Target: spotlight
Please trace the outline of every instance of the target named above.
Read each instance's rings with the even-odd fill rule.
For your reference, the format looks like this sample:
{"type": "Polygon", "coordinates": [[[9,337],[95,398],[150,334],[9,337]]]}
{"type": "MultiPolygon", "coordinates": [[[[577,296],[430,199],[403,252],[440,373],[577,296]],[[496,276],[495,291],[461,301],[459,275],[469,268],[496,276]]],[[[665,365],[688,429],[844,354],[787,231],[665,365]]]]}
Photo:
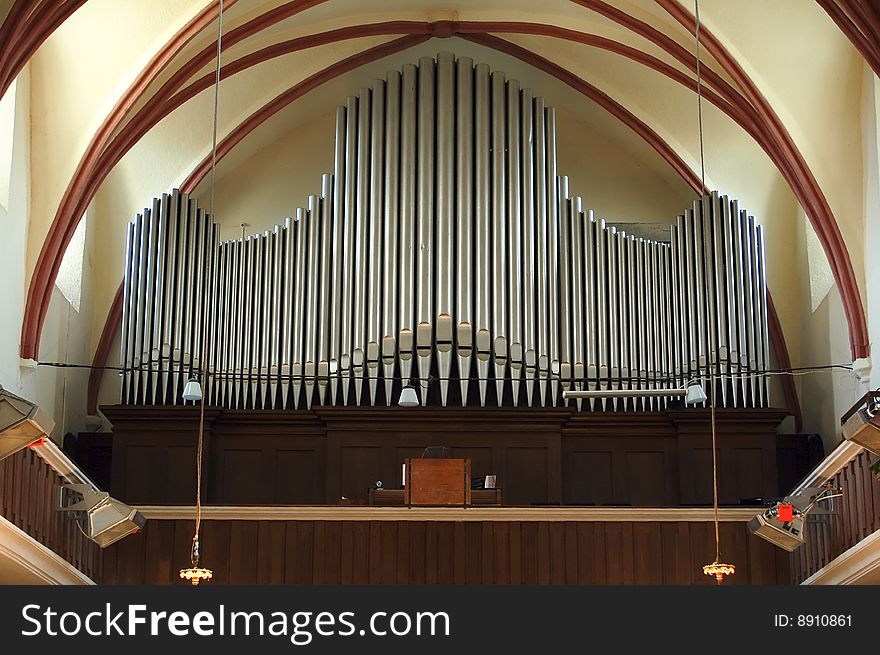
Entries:
{"type": "Polygon", "coordinates": [[[779,517],[779,507],[781,503],[777,504],[751,519],[748,524],[749,531],[754,534],[790,552],[794,550],[804,543],[804,527],[805,517],[799,514],[793,516],[791,521],[782,521],[779,517]]]}
{"type": "Polygon", "coordinates": [[[707,401],[707,396],[700,382],[696,380],[693,380],[688,383],[685,400],[686,405],[696,405],[707,401]]]}
{"type": "Polygon", "coordinates": [[[402,389],[399,399],[398,405],[402,407],[414,407],[419,405],[419,401],[415,389],[411,386],[408,385],[402,389]]]}
{"type": "Polygon", "coordinates": [[[48,435],[54,427],[54,421],[47,416],[37,405],[5,390],[0,385],[0,460],[9,456],[48,435]]]}
{"type": "Polygon", "coordinates": [[[62,506],[61,510],[75,513],[74,519],[81,521],[81,527],[88,538],[104,548],[129,535],[142,529],[145,524],[145,519],[142,514],[133,508],[113,498],[106,492],[99,491],[86,484],[73,484],[62,487],[64,491],[80,500],[69,505],[62,506]]]}
{"type": "Polygon", "coordinates": [[[182,397],[184,401],[198,401],[202,400],[202,389],[198,380],[192,377],[185,385],[182,397]]]}
{"type": "Polygon", "coordinates": [[[874,392],[867,395],[845,414],[842,420],[842,431],[844,438],[859,445],[875,454],[880,455],[880,394],[874,392]]]}
{"type": "MultiPolygon", "coordinates": [[[[806,518],[809,512],[813,510],[819,502],[842,495],[827,487],[807,487],[796,495],[786,497],[781,501],[751,519],[748,524],[750,532],[790,552],[796,549],[805,542],[804,530],[806,518]]],[[[827,513],[827,510],[819,509],[816,513],[827,513]]]]}

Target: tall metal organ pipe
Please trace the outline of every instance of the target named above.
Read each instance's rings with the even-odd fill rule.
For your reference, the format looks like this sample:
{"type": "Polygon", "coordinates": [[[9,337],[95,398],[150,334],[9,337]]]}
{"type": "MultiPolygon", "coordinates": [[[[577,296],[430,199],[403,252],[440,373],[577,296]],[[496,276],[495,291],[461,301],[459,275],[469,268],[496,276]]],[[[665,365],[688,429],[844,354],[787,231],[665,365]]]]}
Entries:
{"type": "MultiPolygon", "coordinates": [[[[126,230],[121,347],[123,404],[180,404],[185,381],[207,369],[206,402],[225,408],[296,409],[321,404],[392,404],[403,386],[413,383],[422,403],[560,406],[562,389],[652,389],[683,386],[689,379],[714,380],[707,388],[720,406],[764,407],[769,404],[765,371],[770,361],[763,229],[736,201],[714,193],[695,202],[671,225],[668,242],[637,238],[593,215],[556,170],[556,112],[530,91],[483,64],[444,53],[389,73],[336,109],[334,172],[321,178],[321,191],[271,232],[221,241],[217,224],[187,195],[176,190],[156,199],[126,230]]],[[[666,399],[649,397],[575,402],[580,410],[663,410],[666,399]]]]}

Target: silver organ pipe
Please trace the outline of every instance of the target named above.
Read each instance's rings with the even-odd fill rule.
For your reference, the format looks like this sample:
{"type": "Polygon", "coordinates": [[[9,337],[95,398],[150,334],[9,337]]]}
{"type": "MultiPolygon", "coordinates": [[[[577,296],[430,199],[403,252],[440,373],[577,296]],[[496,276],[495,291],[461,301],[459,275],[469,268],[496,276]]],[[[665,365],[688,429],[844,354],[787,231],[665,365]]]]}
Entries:
{"type": "MultiPolygon", "coordinates": [[[[334,277],[333,273],[334,231],[332,207],[334,195],[333,175],[325,174],[322,179],[322,196],[320,200],[320,238],[319,245],[320,286],[317,317],[318,327],[318,363],[317,367],[318,385],[318,403],[322,405],[327,402],[326,394],[329,383],[329,365],[331,350],[333,302],[334,277]]],[[[286,330],[290,320],[288,315],[283,316],[286,330]]],[[[289,293],[282,291],[284,297],[289,297],[289,293]]]]}
{"type": "Polygon", "coordinates": [[[456,116],[455,185],[454,189],[455,203],[455,260],[457,268],[451,282],[456,294],[454,312],[458,319],[455,340],[461,400],[463,407],[467,403],[471,365],[474,349],[474,291],[473,276],[475,269],[473,246],[474,236],[474,206],[480,201],[474,198],[475,139],[474,134],[474,100],[475,86],[473,61],[469,58],[459,58],[456,67],[456,116]]]}
{"type": "Polygon", "coordinates": [[[427,392],[422,381],[427,381],[430,375],[433,348],[434,296],[435,291],[434,260],[435,247],[434,240],[435,218],[435,144],[436,110],[435,59],[424,57],[419,60],[418,81],[418,108],[416,181],[417,191],[416,260],[417,272],[415,282],[417,320],[416,333],[417,376],[420,381],[418,390],[423,405],[427,404],[427,392]]]}
{"type": "Polygon", "coordinates": [[[434,245],[436,278],[435,287],[435,306],[432,318],[435,322],[435,335],[433,349],[436,354],[441,404],[446,406],[452,357],[453,335],[452,316],[455,312],[454,282],[456,275],[454,254],[456,245],[454,212],[455,208],[454,164],[456,115],[455,110],[455,60],[452,53],[446,52],[438,56],[436,68],[436,145],[435,163],[436,224],[434,231],[437,240],[434,245]]]}
{"type": "Polygon", "coordinates": [[[474,229],[475,253],[474,284],[475,288],[474,343],[480,402],[481,406],[485,406],[491,348],[492,310],[494,295],[492,291],[492,214],[491,191],[492,187],[491,170],[491,88],[489,67],[485,64],[476,64],[474,71],[474,93],[475,101],[474,138],[475,142],[474,153],[474,229]]]}
{"type": "Polygon", "coordinates": [[[418,68],[413,65],[405,65],[402,70],[400,140],[400,192],[398,241],[400,254],[399,287],[399,324],[398,351],[401,381],[405,385],[409,383],[414,357],[416,323],[415,319],[416,245],[416,145],[418,68]]]}
{"type": "Polygon", "coordinates": [[[370,209],[368,199],[370,195],[371,143],[371,92],[369,88],[360,89],[357,105],[356,130],[357,134],[356,177],[354,216],[355,225],[352,246],[354,253],[353,283],[354,295],[353,314],[351,320],[353,327],[352,332],[351,360],[356,404],[360,404],[362,391],[365,356],[369,272],[368,265],[370,241],[369,234],[370,209]]]}
{"type": "Polygon", "coordinates": [[[534,101],[534,123],[533,130],[535,149],[533,162],[534,172],[534,220],[532,236],[535,249],[536,320],[534,333],[536,354],[539,398],[541,407],[547,403],[547,382],[550,368],[548,335],[549,327],[549,316],[548,301],[550,277],[548,266],[549,256],[547,218],[548,189],[547,180],[547,146],[545,116],[545,106],[543,98],[537,97],[534,101]]]}
{"type": "Polygon", "coordinates": [[[132,297],[130,290],[132,262],[131,254],[133,249],[132,243],[134,223],[129,223],[126,229],[126,238],[124,256],[123,281],[123,294],[124,300],[122,305],[120,345],[120,364],[124,372],[120,384],[121,397],[124,402],[129,396],[130,374],[132,363],[129,347],[129,337],[128,330],[130,309],[127,303],[132,297]]]}
{"type": "Polygon", "coordinates": [[[271,276],[270,283],[266,296],[270,300],[267,309],[271,329],[265,340],[266,344],[264,351],[266,355],[265,366],[267,373],[267,407],[273,408],[280,407],[278,403],[280,386],[279,382],[281,341],[283,332],[282,297],[281,285],[282,261],[280,254],[283,232],[283,226],[276,225],[270,236],[268,271],[271,276]]]}
{"type": "Polygon", "coordinates": [[[332,201],[332,242],[331,255],[333,263],[333,284],[331,292],[333,303],[330,307],[330,332],[328,372],[330,391],[330,405],[335,404],[337,399],[338,373],[340,363],[342,343],[341,328],[343,313],[343,276],[345,232],[344,227],[344,212],[347,195],[345,185],[347,166],[347,107],[338,107],[336,113],[335,150],[333,185],[333,197],[326,200],[332,201]]]}
{"type": "Polygon", "coordinates": [[[243,347],[241,361],[242,376],[240,394],[241,404],[245,407],[254,407],[253,393],[255,380],[253,374],[254,350],[253,346],[254,336],[254,298],[256,287],[255,281],[256,237],[247,236],[244,241],[244,246],[241,264],[243,271],[243,294],[244,304],[242,308],[242,329],[243,347]]]}
{"type": "Polygon", "coordinates": [[[507,85],[507,195],[506,214],[507,230],[506,279],[504,283],[508,295],[509,309],[506,333],[509,350],[510,373],[513,405],[517,405],[518,401],[523,362],[522,333],[522,304],[523,260],[521,245],[523,227],[522,218],[523,211],[520,194],[520,145],[521,121],[520,104],[521,90],[518,82],[510,80],[507,85]]]}
{"type": "Polygon", "coordinates": [[[308,202],[308,209],[306,213],[306,246],[307,254],[304,283],[307,287],[306,292],[307,297],[305,313],[305,349],[303,371],[307,407],[313,405],[317,373],[318,349],[318,323],[320,275],[319,247],[320,243],[320,201],[318,196],[310,195],[308,202]]]}
{"type": "MultiPolygon", "coordinates": [[[[401,74],[392,71],[387,77],[385,107],[386,114],[385,145],[385,169],[383,227],[384,235],[384,252],[383,289],[397,290],[399,286],[399,259],[400,255],[399,238],[400,213],[399,206],[400,180],[400,146],[401,74]]],[[[379,288],[382,299],[382,332],[381,352],[383,368],[386,404],[390,406],[393,396],[395,368],[397,357],[396,345],[399,327],[398,300],[396,293],[382,294],[379,288]]]]}
{"type": "Polygon", "coordinates": [[[154,198],[152,210],[146,209],[144,213],[145,243],[145,294],[143,312],[143,322],[141,338],[141,361],[145,363],[146,371],[142,378],[144,403],[151,405],[154,401],[155,374],[153,372],[155,364],[152,351],[154,315],[155,311],[156,281],[157,237],[159,218],[158,213],[159,200],[154,198]]]}
{"type": "Polygon", "coordinates": [[[505,93],[507,81],[503,73],[496,71],[491,74],[491,159],[492,180],[491,185],[491,218],[492,268],[491,272],[492,282],[492,305],[491,309],[492,319],[491,336],[496,388],[497,405],[501,406],[503,401],[507,359],[507,346],[508,340],[505,334],[507,328],[508,300],[505,276],[508,267],[506,244],[507,239],[506,174],[505,158],[506,142],[506,129],[505,93]]]}
{"type": "Polygon", "coordinates": [[[369,250],[367,280],[367,298],[366,365],[369,382],[370,404],[376,405],[383,323],[382,309],[384,296],[381,292],[383,280],[383,261],[387,256],[383,249],[383,234],[382,215],[385,196],[384,189],[386,183],[383,157],[385,145],[385,82],[378,80],[373,83],[371,92],[370,133],[370,189],[374,190],[369,194],[369,219],[368,234],[369,250]]]}
{"type": "Polygon", "coordinates": [[[559,259],[559,203],[556,161],[556,116],[554,108],[547,108],[545,129],[546,141],[546,173],[547,207],[546,223],[547,237],[549,338],[551,404],[556,405],[558,387],[557,382],[560,378],[559,345],[559,300],[558,277],[560,268],[559,259]]]}
{"type": "Polygon", "coordinates": [[[278,256],[281,261],[280,268],[280,283],[282,288],[280,314],[283,320],[280,332],[280,357],[278,389],[281,409],[288,407],[290,401],[293,354],[292,346],[293,338],[293,314],[292,310],[294,265],[293,224],[290,217],[286,217],[280,235],[280,245],[278,256]]]}
{"type": "Polygon", "coordinates": [[[294,303],[292,317],[293,335],[292,378],[293,400],[293,409],[299,408],[304,394],[304,366],[306,350],[305,335],[307,288],[306,278],[308,274],[306,266],[307,247],[308,215],[305,209],[297,208],[296,213],[296,219],[293,226],[295,236],[294,273],[293,290],[294,303]]]}
{"type": "Polygon", "coordinates": [[[358,156],[357,127],[358,97],[350,97],[347,101],[346,109],[345,150],[344,184],[345,206],[343,212],[343,227],[342,258],[339,273],[343,280],[342,286],[340,323],[341,327],[341,340],[338,367],[338,373],[340,378],[342,402],[348,405],[353,349],[353,330],[354,280],[356,237],[356,193],[358,182],[358,164],[360,160],[358,156]]]}
{"type": "Polygon", "coordinates": [[[534,200],[535,184],[535,170],[534,115],[534,100],[530,89],[524,89],[522,93],[520,140],[521,148],[521,178],[522,197],[520,230],[521,236],[523,340],[522,355],[524,364],[526,401],[527,406],[532,406],[537,367],[535,332],[537,309],[536,305],[535,244],[535,204],[534,200]]]}
{"type": "Polygon", "coordinates": [[[145,367],[142,363],[142,333],[143,311],[141,304],[145,301],[146,291],[142,287],[145,282],[144,275],[146,268],[143,258],[144,247],[143,243],[144,235],[144,215],[138,215],[133,223],[134,231],[134,240],[132,244],[132,291],[134,295],[131,300],[131,329],[130,327],[131,341],[130,350],[132,363],[131,386],[131,402],[140,404],[144,402],[141,386],[141,374],[145,367]]]}
{"type": "Polygon", "coordinates": [[[334,172],[322,177],[321,191],[271,232],[219,241],[219,226],[188,196],[175,191],[156,200],[127,227],[124,270],[121,360],[123,364],[122,401],[127,404],[179,404],[186,379],[207,374],[206,402],[228,408],[302,409],[318,404],[391,404],[413,377],[421,403],[460,404],[491,402],[491,387],[498,405],[560,405],[562,388],[645,390],[644,397],[576,401],[583,411],[664,410],[668,402],[648,392],[700,378],[719,406],[769,406],[765,371],[770,361],[763,229],[733,200],[715,193],[696,202],[671,225],[668,242],[637,238],[595,217],[569,190],[568,178],[556,174],[556,113],[530,91],[483,64],[444,54],[387,74],[337,109],[334,172]]]}
{"type": "Polygon", "coordinates": [[[557,303],[558,308],[567,307],[568,311],[560,313],[558,318],[559,332],[559,347],[556,359],[559,363],[559,374],[561,387],[566,390],[571,384],[571,324],[575,317],[580,317],[579,302],[571,292],[571,273],[570,240],[571,202],[568,198],[567,178],[563,177],[557,181],[557,192],[560,199],[558,238],[558,244],[560,265],[559,270],[559,299],[557,303]]]}
{"type": "MultiPolygon", "coordinates": [[[[583,345],[584,347],[583,329],[590,312],[585,306],[585,298],[584,287],[591,280],[584,275],[583,260],[578,254],[583,251],[583,217],[580,212],[581,203],[577,197],[568,202],[566,213],[568,228],[566,245],[569,256],[570,267],[566,281],[571,295],[570,348],[568,354],[572,369],[572,375],[575,390],[581,388],[585,375],[583,345]]],[[[582,399],[576,399],[576,406],[581,407],[582,399]]]]}

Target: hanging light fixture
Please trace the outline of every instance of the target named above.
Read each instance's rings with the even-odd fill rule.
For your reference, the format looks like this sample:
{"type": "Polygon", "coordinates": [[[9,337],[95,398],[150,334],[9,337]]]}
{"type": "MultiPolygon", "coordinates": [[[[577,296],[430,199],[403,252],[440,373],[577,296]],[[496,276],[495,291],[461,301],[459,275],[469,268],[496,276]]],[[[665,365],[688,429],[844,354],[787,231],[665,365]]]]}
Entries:
{"type": "Polygon", "coordinates": [[[710,414],[712,445],[713,491],[713,502],[715,543],[716,547],[714,561],[702,567],[705,575],[714,576],[718,585],[723,583],[724,577],[735,573],[735,565],[723,563],[721,558],[720,537],[718,510],[717,456],[716,420],[715,399],[715,379],[711,376],[711,385],[712,395],[710,401],[710,414]]]}
{"type": "MultiPolygon", "coordinates": [[[[716,416],[715,400],[716,390],[716,377],[710,373],[710,384],[711,398],[707,398],[707,394],[698,381],[693,381],[688,384],[688,392],[685,400],[688,405],[701,403],[709,399],[712,445],[713,491],[713,508],[715,539],[715,558],[713,562],[702,567],[705,575],[714,577],[718,585],[722,584],[725,576],[733,575],[735,571],[735,565],[722,562],[721,555],[718,507],[717,460],[716,416]]],[[[700,61],[700,27],[699,0],[695,0],[695,43],[698,120],[701,178],[701,196],[706,188],[705,181],[705,162],[703,142],[702,105],[702,95],[700,61]]]]}
{"type": "Polygon", "coordinates": [[[202,400],[202,388],[200,383],[197,378],[193,378],[188,380],[184,388],[182,396],[184,401],[198,401],[202,400]]]}
{"type": "MultiPolygon", "coordinates": [[[[189,581],[194,587],[213,578],[213,571],[200,566],[201,547],[200,542],[202,470],[204,435],[204,424],[205,402],[202,390],[207,388],[207,363],[204,357],[204,350],[208,335],[206,321],[203,327],[203,336],[200,346],[203,355],[198,359],[201,363],[201,385],[197,379],[192,379],[186,383],[183,396],[185,400],[201,400],[200,407],[196,459],[196,513],[190,560],[191,566],[180,570],[180,578],[189,581]]],[[[214,196],[216,172],[219,93],[223,24],[223,0],[218,0],[218,24],[215,75],[212,135],[212,149],[209,215],[214,216],[214,196]]]]}
{"type": "Polygon", "coordinates": [[[707,401],[707,395],[701,384],[698,380],[693,380],[688,383],[685,396],[685,402],[688,406],[700,404],[707,401]]]}
{"type": "Polygon", "coordinates": [[[402,407],[414,407],[419,405],[419,400],[415,389],[412,385],[407,385],[402,390],[397,404],[402,407]]]}

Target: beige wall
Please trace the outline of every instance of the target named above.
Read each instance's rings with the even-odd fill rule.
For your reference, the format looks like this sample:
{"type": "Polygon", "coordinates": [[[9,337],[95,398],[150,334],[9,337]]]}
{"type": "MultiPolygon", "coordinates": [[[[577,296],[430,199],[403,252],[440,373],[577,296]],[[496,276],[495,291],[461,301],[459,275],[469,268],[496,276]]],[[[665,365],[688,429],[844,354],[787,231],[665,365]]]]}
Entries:
{"type": "MultiPolygon", "coordinates": [[[[797,287],[791,290],[799,297],[800,317],[799,331],[801,348],[799,360],[793,365],[798,367],[823,366],[830,364],[848,364],[851,360],[846,323],[839,291],[833,280],[817,239],[803,211],[799,209],[796,236],[790,243],[792,250],[796,253],[798,270],[803,271],[797,287]]],[[[826,452],[831,451],[841,440],[839,417],[865,392],[864,386],[851,371],[839,369],[794,377],[801,400],[805,432],[821,434],[826,452]]]]}
{"type": "MultiPolygon", "coordinates": [[[[868,318],[869,336],[872,347],[877,347],[880,342],[880,257],[880,137],[880,81],[866,64],[863,75],[862,120],[863,140],[862,152],[864,164],[863,193],[864,241],[863,249],[866,266],[866,309],[868,318]]],[[[875,389],[880,387],[880,352],[874,351],[870,386],[875,389]]]]}
{"type": "MultiPolygon", "coordinates": [[[[18,78],[16,89],[15,119],[10,187],[8,208],[0,207],[0,229],[4,237],[0,240],[0,299],[4,314],[0,324],[0,383],[3,387],[40,405],[57,424],[51,436],[59,441],[66,432],[77,432],[86,428],[85,399],[88,371],[84,369],[62,369],[45,366],[21,367],[19,356],[20,329],[27,285],[26,277],[25,246],[28,234],[28,220],[31,214],[32,180],[30,173],[30,70],[26,69],[18,78]]],[[[91,303],[92,293],[91,266],[93,254],[93,232],[87,229],[86,234],[80,310],[76,311],[56,287],[52,294],[41,344],[41,362],[90,362],[91,303]]]]}

